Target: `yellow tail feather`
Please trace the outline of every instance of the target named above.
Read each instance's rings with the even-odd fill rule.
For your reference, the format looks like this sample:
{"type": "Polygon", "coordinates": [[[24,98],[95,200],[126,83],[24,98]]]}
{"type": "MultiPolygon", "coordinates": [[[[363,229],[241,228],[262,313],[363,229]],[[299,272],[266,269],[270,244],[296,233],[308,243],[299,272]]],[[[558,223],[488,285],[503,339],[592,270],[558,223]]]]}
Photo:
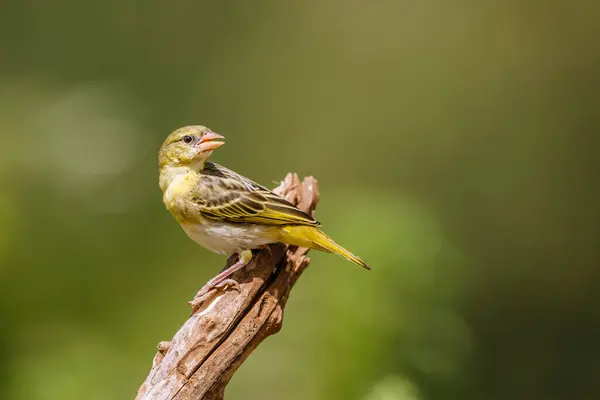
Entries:
{"type": "Polygon", "coordinates": [[[300,225],[283,226],[280,230],[281,238],[281,242],[292,245],[309,248],[336,254],[360,266],[370,270],[371,269],[366,263],[356,256],[336,243],[329,237],[317,228],[312,226],[300,225]]]}

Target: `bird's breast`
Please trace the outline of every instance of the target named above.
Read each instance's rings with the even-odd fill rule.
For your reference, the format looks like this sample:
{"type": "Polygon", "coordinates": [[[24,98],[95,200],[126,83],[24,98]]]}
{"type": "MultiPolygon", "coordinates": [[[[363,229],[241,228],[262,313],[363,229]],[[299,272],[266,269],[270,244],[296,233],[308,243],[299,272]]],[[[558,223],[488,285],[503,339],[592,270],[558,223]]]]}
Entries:
{"type": "Polygon", "coordinates": [[[196,213],[194,205],[188,198],[195,181],[191,175],[181,175],[175,176],[164,192],[163,197],[163,202],[165,206],[174,216],[180,222],[184,220],[194,219],[196,213]]]}
{"type": "Polygon", "coordinates": [[[190,238],[203,247],[217,253],[226,255],[250,249],[254,249],[266,244],[273,243],[279,241],[279,228],[274,226],[251,224],[235,224],[203,218],[201,222],[197,223],[182,222],[181,225],[183,229],[190,238]]]}

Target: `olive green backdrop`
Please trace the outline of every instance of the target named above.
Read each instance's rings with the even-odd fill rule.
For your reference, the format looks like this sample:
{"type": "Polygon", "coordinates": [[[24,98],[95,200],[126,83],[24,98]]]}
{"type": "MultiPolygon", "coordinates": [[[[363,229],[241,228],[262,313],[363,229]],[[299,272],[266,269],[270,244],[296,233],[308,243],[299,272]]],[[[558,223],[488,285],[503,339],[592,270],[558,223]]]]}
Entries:
{"type": "Polygon", "coordinates": [[[312,254],[313,262],[291,295],[282,332],[266,341],[246,362],[228,386],[227,399],[404,400],[447,399],[592,399],[600,397],[600,303],[598,259],[598,179],[595,164],[598,152],[600,56],[600,6],[594,1],[357,1],[123,1],[6,1],[0,6],[0,399],[131,399],[148,372],[158,341],[169,339],[190,312],[185,303],[225,262],[190,241],[163,207],[157,183],[156,151],[169,131],[186,124],[204,124],[228,138],[212,159],[264,184],[273,185],[289,171],[318,177],[323,198],[316,214],[328,233],[374,266],[370,273],[328,254],[312,254]]]}

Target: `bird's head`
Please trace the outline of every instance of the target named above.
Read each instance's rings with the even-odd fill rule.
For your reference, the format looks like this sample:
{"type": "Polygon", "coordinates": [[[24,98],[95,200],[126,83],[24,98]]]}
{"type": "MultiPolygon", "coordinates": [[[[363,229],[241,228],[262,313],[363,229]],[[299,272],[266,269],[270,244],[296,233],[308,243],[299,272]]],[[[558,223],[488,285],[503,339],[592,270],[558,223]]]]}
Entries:
{"type": "Polygon", "coordinates": [[[161,147],[159,153],[159,165],[161,168],[169,166],[173,167],[188,166],[192,167],[196,165],[202,167],[215,149],[223,145],[223,136],[213,132],[209,128],[202,126],[185,126],[174,131],[166,138],[161,147]]]}

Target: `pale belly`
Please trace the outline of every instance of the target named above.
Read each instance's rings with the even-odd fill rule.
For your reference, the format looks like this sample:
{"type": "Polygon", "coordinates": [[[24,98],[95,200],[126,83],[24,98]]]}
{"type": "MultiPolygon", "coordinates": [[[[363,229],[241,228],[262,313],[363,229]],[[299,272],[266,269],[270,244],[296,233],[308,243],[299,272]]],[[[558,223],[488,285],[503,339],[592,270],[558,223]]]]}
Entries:
{"type": "Polygon", "coordinates": [[[182,223],[181,226],[190,238],[203,247],[216,253],[226,255],[239,252],[245,250],[254,249],[266,244],[277,242],[279,238],[278,226],[233,224],[224,222],[207,220],[200,224],[194,224],[182,223]]]}

